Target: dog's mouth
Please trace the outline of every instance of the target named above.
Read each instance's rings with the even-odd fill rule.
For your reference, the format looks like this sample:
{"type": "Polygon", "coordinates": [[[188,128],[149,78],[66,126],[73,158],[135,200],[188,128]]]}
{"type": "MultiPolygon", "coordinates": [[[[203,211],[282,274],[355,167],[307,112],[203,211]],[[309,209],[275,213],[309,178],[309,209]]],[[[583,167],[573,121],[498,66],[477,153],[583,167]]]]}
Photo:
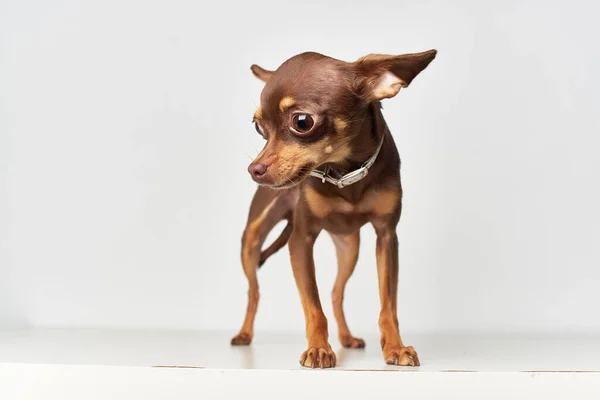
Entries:
{"type": "Polygon", "coordinates": [[[297,173],[290,178],[287,178],[285,182],[277,185],[273,185],[272,188],[277,189],[288,189],[296,186],[308,176],[314,167],[315,163],[307,163],[298,169],[297,173]]]}

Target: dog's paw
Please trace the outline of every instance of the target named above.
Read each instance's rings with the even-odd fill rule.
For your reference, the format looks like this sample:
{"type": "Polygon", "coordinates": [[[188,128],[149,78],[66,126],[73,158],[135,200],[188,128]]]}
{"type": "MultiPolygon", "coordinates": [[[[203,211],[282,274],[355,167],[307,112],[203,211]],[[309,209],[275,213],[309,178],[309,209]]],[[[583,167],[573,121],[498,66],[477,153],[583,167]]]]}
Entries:
{"type": "Polygon", "coordinates": [[[244,332],[240,332],[240,333],[231,339],[231,345],[248,345],[250,344],[252,340],[252,336],[249,334],[244,332]]]}
{"type": "Polygon", "coordinates": [[[329,348],[320,348],[312,347],[305,351],[302,355],[299,361],[302,366],[312,368],[330,368],[335,367],[336,363],[336,357],[334,352],[329,348]]]}
{"type": "Polygon", "coordinates": [[[340,337],[340,341],[343,347],[346,348],[351,348],[356,349],[363,348],[365,347],[365,343],[363,339],[357,338],[350,336],[342,336],[344,337],[340,337]]]}
{"type": "Polygon", "coordinates": [[[403,347],[399,346],[390,347],[383,349],[384,357],[386,363],[391,365],[406,366],[419,366],[420,364],[417,353],[412,346],[403,347]]]}

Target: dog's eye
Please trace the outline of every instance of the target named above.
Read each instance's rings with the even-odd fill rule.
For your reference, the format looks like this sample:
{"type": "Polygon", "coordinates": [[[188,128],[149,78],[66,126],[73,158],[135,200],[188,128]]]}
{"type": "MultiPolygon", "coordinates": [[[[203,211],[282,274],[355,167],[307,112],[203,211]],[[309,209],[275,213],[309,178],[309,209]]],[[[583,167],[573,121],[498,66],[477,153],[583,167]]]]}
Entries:
{"type": "Polygon", "coordinates": [[[298,133],[303,134],[309,132],[313,128],[314,124],[314,120],[309,114],[299,114],[294,114],[292,118],[292,129],[298,133]]]}
{"type": "Polygon", "coordinates": [[[254,121],[255,129],[262,137],[265,137],[264,133],[262,129],[258,123],[254,121]]]}

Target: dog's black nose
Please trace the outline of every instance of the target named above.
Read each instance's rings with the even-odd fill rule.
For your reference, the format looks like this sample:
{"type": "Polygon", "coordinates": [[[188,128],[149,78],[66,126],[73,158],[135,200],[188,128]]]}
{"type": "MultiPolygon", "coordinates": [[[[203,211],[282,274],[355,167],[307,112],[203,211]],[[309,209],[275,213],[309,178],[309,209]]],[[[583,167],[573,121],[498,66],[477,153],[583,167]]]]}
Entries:
{"type": "Polygon", "coordinates": [[[248,170],[251,175],[253,179],[258,180],[265,174],[267,170],[267,166],[263,163],[252,163],[248,168],[248,170]]]}

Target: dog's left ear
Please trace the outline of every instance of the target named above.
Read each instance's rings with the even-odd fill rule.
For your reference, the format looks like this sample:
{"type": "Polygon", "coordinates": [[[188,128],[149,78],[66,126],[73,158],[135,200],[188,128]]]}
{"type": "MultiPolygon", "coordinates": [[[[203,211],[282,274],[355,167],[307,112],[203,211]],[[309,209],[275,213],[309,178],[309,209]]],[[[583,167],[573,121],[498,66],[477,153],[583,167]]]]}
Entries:
{"type": "Polygon", "coordinates": [[[270,77],[272,76],[273,72],[265,69],[255,64],[254,64],[250,67],[252,72],[255,76],[256,77],[264,82],[267,82],[270,77]]]}
{"type": "Polygon", "coordinates": [[[354,63],[357,71],[356,91],[362,96],[371,101],[377,101],[387,98],[391,98],[398,94],[402,87],[407,87],[418,74],[427,67],[436,56],[438,50],[430,50],[421,53],[405,54],[396,56],[376,54],[371,54],[361,58],[354,63]]]}

